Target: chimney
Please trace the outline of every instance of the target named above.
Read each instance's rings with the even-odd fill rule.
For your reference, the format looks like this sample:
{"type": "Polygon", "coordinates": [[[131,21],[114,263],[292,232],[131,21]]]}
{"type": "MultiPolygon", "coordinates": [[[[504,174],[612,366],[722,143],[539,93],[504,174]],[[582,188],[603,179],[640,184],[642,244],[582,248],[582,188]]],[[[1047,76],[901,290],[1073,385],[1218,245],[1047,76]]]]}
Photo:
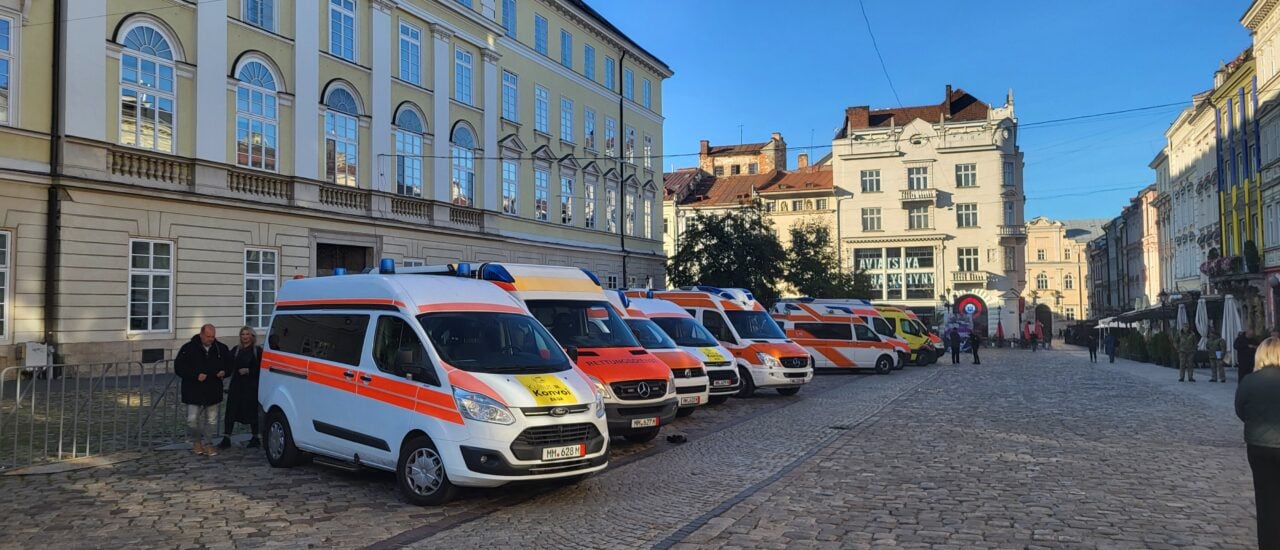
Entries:
{"type": "Polygon", "coordinates": [[[797,169],[803,169],[809,167],[809,157],[808,153],[799,153],[797,160],[797,169]]]}
{"type": "Polygon", "coordinates": [[[857,106],[855,107],[850,107],[846,109],[846,124],[849,129],[857,129],[866,128],[870,127],[869,116],[870,111],[869,106],[857,106]]]}
{"type": "Polygon", "coordinates": [[[951,84],[947,84],[945,89],[946,93],[945,99],[943,105],[943,117],[948,120],[952,118],[952,97],[953,89],[951,84]]]}
{"type": "Polygon", "coordinates": [[[704,139],[700,141],[700,157],[706,157],[709,152],[709,141],[704,139]]]}

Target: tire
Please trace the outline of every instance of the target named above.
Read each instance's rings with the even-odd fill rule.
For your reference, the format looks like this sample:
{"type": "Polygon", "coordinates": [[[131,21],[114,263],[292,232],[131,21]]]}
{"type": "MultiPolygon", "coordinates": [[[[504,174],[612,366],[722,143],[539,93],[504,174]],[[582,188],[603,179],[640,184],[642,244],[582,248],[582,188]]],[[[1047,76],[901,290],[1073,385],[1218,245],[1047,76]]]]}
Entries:
{"type": "Polygon", "coordinates": [[[880,355],[875,362],[874,372],[880,375],[889,374],[893,369],[894,361],[890,356],[884,355],[880,355]]]}
{"type": "Polygon", "coordinates": [[[712,395],[709,399],[709,404],[714,405],[719,405],[723,404],[728,401],[730,395],[712,395]]]}
{"type": "Polygon", "coordinates": [[[656,438],[659,433],[660,428],[653,428],[642,431],[638,431],[629,433],[624,436],[626,440],[632,443],[646,443],[656,438]]]}
{"type": "Polygon", "coordinates": [[[681,418],[688,417],[692,415],[696,409],[696,407],[686,407],[677,409],[676,417],[681,418]]]}
{"type": "Polygon", "coordinates": [[[745,369],[741,367],[739,372],[740,378],[740,387],[738,397],[744,398],[748,398],[753,396],[756,390],[756,387],[753,379],[750,373],[745,369]]]}
{"type": "Polygon", "coordinates": [[[412,504],[420,506],[435,506],[447,503],[455,496],[457,489],[449,480],[442,461],[436,448],[427,436],[417,436],[407,442],[402,448],[396,470],[397,485],[402,496],[412,504]]]}
{"type": "Polygon", "coordinates": [[[797,395],[800,390],[800,387],[786,387],[784,388],[777,388],[776,390],[780,395],[787,396],[792,396],[797,395]]]}
{"type": "Polygon", "coordinates": [[[273,408],[267,415],[264,433],[263,449],[269,464],[276,468],[289,468],[302,464],[305,455],[296,447],[288,420],[281,410],[273,408]]]}

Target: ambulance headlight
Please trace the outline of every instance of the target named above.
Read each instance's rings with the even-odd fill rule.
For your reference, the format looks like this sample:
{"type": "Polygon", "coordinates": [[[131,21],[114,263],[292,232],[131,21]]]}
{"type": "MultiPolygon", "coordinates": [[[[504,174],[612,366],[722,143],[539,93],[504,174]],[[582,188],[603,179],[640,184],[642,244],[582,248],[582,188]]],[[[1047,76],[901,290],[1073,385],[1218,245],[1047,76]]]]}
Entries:
{"type": "Polygon", "coordinates": [[[770,369],[779,369],[783,368],[781,362],[775,357],[763,352],[758,352],[757,357],[761,364],[770,369]]]}
{"type": "Polygon", "coordinates": [[[672,372],[668,372],[667,387],[667,395],[674,395],[677,391],[675,379],[672,372]]]}
{"type": "Polygon", "coordinates": [[[614,398],[608,386],[598,379],[590,376],[589,379],[593,385],[598,399],[603,400],[613,400],[614,398]]]}
{"type": "Polygon", "coordinates": [[[460,389],[455,387],[453,391],[458,408],[462,415],[466,418],[477,421],[505,425],[509,425],[515,422],[514,416],[506,406],[487,396],[480,394],[460,389]]]}
{"type": "Polygon", "coordinates": [[[599,391],[595,391],[595,397],[594,404],[596,417],[599,418],[604,417],[606,413],[604,403],[603,395],[599,391]]]}

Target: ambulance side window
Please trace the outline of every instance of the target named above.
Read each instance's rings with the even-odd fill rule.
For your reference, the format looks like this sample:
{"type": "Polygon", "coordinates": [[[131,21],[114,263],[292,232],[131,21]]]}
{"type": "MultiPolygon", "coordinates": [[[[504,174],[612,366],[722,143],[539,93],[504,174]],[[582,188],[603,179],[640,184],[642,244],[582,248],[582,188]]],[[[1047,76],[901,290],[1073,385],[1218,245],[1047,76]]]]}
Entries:
{"type": "Polygon", "coordinates": [[[435,370],[420,339],[408,322],[397,316],[385,315],[378,318],[374,334],[373,353],[374,362],[380,371],[402,377],[406,374],[401,368],[407,360],[409,364],[418,366],[429,373],[428,378],[418,380],[434,385],[440,385],[435,375],[435,370]]]}
{"type": "Polygon", "coordinates": [[[723,315],[716,311],[703,311],[703,324],[719,341],[737,344],[737,342],[728,326],[728,324],[723,315]]]}
{"type": "Polygon", "coordinates": [[[854,326],[858,341],[879,342],[880,338],[876,334],[871,328],[864,324],[856,324],[854,326]]]}
{"type": "Polygon", "coordinates": [[[359,366],[369,320],[369,315],[357,314],[279,314],[274,318],[268,338],[268,346],[271,350],[354,366],[359,366]]]}
{"type": "Polygon", "coordinates": [[[796,323],[795,327],[797,331],[802,331],[806,332],[816,339],[849,341],[852,340],[852,331],[849,324],[839,323],[796,323]]]}

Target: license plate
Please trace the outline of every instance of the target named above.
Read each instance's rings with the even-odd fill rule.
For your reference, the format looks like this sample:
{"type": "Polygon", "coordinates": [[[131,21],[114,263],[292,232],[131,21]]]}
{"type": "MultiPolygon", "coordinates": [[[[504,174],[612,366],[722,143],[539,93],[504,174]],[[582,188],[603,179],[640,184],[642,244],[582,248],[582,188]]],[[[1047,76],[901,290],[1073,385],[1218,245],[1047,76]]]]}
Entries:
{"type": "Polygon", "coordinates": [[[656,416],[652,418],[648,418],[634,419],[631,422],[631,427],[634,428],[655,427],[659,425],[659,420],[656,416]]]}
{"type": "Polygon", "coordinates": [[[716,387],[730,386],[733,385],[733,381],[728,379],[724,380],[716,380],[712,382],[712,385],[716,387]]]}
{"type": "Polygon", "coordinates": [[[580,444],[567,446],[544,448],[542,452],[542,459],[545,461],[559,460],[564,459],[582,457],[585,453],[585,445],[580,444]]]}
{"type": "Polygon", "coordinates": [[[681,397],[679,401],[679,406],[694,405],[698,405],[700,402],[700,398],[697,396],[690,396],[688,397],[681,397]]]}
{"type": "Polygon", "coordinates": [[[805,379],[801,378],[796,378],[792,379],[789,379],[789,382],[793,384],[803,384],[805,383],[805,379]]]}

